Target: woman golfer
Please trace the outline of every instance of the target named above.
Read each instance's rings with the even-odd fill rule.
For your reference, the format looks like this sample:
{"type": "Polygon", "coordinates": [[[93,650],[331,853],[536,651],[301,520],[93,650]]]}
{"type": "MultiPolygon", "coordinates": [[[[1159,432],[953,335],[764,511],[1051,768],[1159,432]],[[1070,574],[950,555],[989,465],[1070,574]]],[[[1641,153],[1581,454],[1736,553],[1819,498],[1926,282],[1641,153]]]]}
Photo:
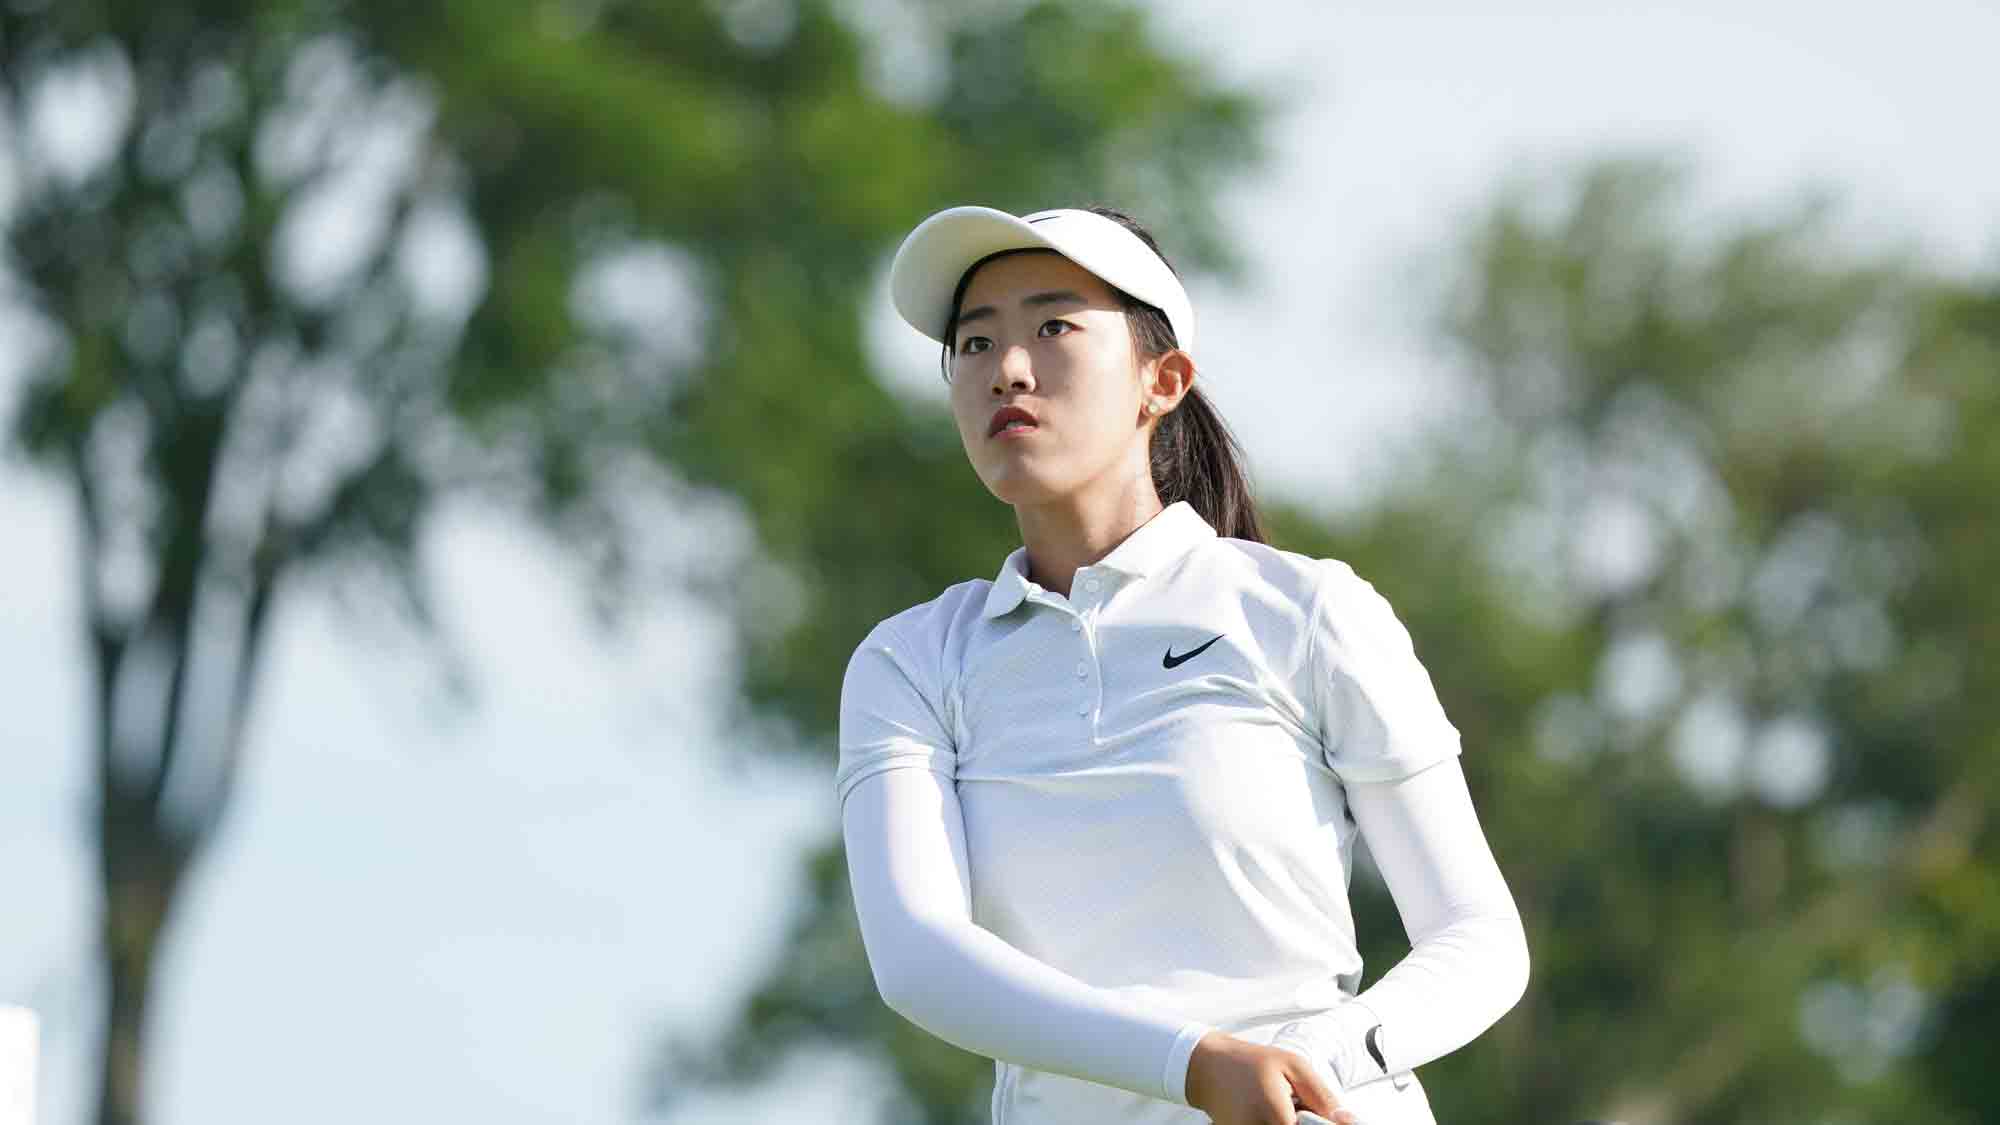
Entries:
{"type": "Polygon", "coordinates": [[[857,917],[876,984],[888,1006],[938,1038],[995,1060],[994,1125],[1285,1125],[1314,1118],[1387,1125],[1434,1121],[1414,1068],[1464,1045],[1505,1013],[1524,992],[1529,961],[1517,910],[1483,836],[1458,763],[1459,739],[1391,606],[1347,565],[1265,545],[1233,441],[1196,385],[1196,325],[1187,293],[1147,232],[1118,211],[1058,209],[1020,216],[977,206],[932,214],[907,237],[891,266],[892,299],[903,318],[942,344],[950,404],[971,468],[1016,515],[1022,539],[991,581],[968,580],[880,622],[855,650],[843,679],[836,784],[857,917]],[[1357,836],[1365,838],[1413,944],[1410,953],[1365,991],[1346,890],[1357,836]]]}

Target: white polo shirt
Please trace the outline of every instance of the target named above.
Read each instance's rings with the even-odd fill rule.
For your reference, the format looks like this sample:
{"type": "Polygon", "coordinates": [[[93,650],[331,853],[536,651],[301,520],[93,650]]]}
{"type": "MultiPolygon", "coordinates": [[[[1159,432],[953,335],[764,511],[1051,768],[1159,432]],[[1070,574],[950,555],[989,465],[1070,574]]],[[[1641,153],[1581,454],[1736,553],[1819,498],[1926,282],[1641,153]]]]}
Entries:
{"type": "MultiPolygon", "coordinates": [[[[1401,624],[1381,596],[1345,564],[1218,535],[1187,502],[1167,506],[1096,564],[1077,569],[1069,598],[1026,580],[1024,547],[1012,552],[993,581],[971,580],[880,622],[854,652],[843,689],[836,788],[842,806],[857,783],[884,770],[921,767],[953,780],[962,811],[975,922],[1014,947],[1083,981],[1179,1017],[1235,1033],[1337,1006],[1356,992],[1362,972],[1347,895],[1355,831],[1341,782],[1394,781],[1459,753],[1459,741],[1401,624]]],[[[1140,1094],[996,1062],[995,1121],[1013,1120],[1015,1105],[1064,1106],[1062,1114],[1026,1114],[1029,1119],[1136,1120],[1140,1094]]],[[[1193,1041],[1174,1044],[1182,1069],[1193,1041]]]]}

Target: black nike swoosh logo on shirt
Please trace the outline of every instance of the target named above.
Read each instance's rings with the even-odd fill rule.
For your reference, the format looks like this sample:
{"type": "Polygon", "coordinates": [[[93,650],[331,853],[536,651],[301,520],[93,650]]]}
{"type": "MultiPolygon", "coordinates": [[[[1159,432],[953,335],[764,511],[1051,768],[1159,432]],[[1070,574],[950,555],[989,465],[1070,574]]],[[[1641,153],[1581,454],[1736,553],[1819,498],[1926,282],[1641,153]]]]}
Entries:
{"type": "Polygon", "coordinates": [[[1162,660],[1163,668],[1171,669],[1200,654],[1222,637],[1220,634],[1204,644],[1184,654],[1177,656],[1173,654],[1170,645],[1162,660]]]}

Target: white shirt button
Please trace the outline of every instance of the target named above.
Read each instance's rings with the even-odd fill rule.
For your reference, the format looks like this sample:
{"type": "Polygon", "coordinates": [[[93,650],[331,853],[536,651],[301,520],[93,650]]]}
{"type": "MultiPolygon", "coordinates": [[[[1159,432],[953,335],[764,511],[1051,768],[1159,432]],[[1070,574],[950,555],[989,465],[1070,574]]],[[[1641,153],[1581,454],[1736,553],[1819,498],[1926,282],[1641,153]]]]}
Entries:
{"type": "Polygon", "coordinates": [[[1088,715],[1090,708],[1090,704],[1086,701],[1078,704],[1077,713],[1081,716],[1088,715]]]}
{"type": "Polygon", "coordinates": [[[1087,592],[1097,592],[1101,586],[1101,582],[1095,578],[1086,579],[1085,588],[1087,592]]]}
{"type": "Polygon", "coordinates": [[[1072,617],[1069,623],[1069,627],[1072,632],[1080,631],[1081,627],[1080,619],[1072,617]]]}
{"type": "Polygon", "coordinates": [[[1081,678],[1087,676],[1087,663],[1080,660],[1076,666],[1076,675],[1081,678]]]}

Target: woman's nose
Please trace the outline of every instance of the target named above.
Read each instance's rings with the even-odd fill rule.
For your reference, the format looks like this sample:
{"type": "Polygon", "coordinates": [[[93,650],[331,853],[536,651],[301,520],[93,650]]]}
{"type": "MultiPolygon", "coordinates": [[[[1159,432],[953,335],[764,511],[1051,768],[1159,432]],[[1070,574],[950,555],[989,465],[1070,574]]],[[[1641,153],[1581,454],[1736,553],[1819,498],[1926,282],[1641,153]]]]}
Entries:
{"type": "Polygon", "coordinates": [[[1019,345],[1007,347],[995,369],[994,391],[1000,392],[1009,387],[1021,388],[1032,387],[1033,379],[1027,348],[1019,345]]]}

